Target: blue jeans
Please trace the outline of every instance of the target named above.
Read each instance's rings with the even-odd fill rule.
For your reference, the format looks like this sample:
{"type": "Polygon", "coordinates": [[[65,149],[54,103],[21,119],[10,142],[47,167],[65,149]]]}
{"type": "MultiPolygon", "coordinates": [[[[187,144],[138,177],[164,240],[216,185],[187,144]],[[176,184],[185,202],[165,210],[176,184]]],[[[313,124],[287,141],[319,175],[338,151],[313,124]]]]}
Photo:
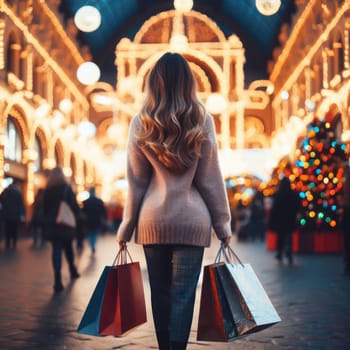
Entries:
{"type": "Polygon", "coordinates": [[[52,243],[52,262],[55,274],[55,279],[59,281],[61,277],[62,257],[62,253],[64,250],[65,255],[69,268],[70,274],[73,275],[76,273],[76,268],[74,264],[74,256],[72,244],[72,240],[53,240],[52,243]]]}
{"type": "Polygon", "coordinates": [[[98,231],[96,230],[88,230],[87,236],[88,236],[89,243],[92,250],[93,251],[95,251],[97,239],[98,237],[98,231]]]}
{"type": "Polygon", "coordinates": [[[204,248],[200,247],[179,245],[145,245],[144,249],[147,265],[151,291],[152,310],[155,327],[157,333],[161,333],[168,332],[171,341],[187,343],[189,337],[192,321],[196,291],[202,263],[204,248]]]}

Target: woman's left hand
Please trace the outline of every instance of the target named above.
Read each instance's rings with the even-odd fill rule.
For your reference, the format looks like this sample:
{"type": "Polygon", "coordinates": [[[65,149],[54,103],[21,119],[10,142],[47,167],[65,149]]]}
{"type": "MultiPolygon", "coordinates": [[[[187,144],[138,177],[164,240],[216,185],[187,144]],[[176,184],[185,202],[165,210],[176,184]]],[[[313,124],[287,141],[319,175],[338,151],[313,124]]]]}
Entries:
{"type": "Polygon", "coordinates": [[[117,243],[119,243],[119,248],[123,250],[124,249],[126,248],[127,242],[122,240],[121,240],[117,243]]]}
{"type": "Polygon", "coordinates": [[[226,237],[222,239],[221,240],[221,241],[224,246],[224,247],[228,247],[230,243],[231,239],[231,236],[227,236],[229,237],[226,237]]]}

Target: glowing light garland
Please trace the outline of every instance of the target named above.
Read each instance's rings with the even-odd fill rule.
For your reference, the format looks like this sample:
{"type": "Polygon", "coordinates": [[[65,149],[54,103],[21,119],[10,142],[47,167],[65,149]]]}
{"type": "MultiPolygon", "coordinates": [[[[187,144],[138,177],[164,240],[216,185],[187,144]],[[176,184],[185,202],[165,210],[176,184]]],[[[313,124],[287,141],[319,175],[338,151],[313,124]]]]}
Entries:
{"type": "Polygon", "coordinates": [[[299,221],[301,230],[312,231],[333,231],[338,229],[339,225],[339,215],[338,210],[337,197],[342,188],[342,181],[344,170],[341,163],[348,160],[349,156],[346,151],[346,145],[335,139],[333,131],[330,124],[316,119],[307,126],[307,134],[302,143],[300,148],[297,152],[297,158],[294,164],[290,168],[285,164],[279,169],[279,173],[289,177],[292,182],[293,187],[298,191],[301,202],[302,212],[299,221]]]}

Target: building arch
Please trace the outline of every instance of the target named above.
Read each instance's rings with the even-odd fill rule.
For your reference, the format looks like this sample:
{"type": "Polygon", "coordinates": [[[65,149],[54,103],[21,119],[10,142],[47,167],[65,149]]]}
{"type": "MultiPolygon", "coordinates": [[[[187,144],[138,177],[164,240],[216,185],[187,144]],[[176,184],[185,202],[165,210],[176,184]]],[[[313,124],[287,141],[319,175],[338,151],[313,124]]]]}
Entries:
{"type": "Polygon", "coordinates": [[[60,167],[64,168],[65,164],[65,154],[64,149],[62,143],[60,139],[57,139],[54,148],[54,155],[56,166],[60,166],[60,167]]]}
{"type": "Polygon", "coordinates": [[[7,119],[10,115],[15,122],[18,127],[18,128],[21,138],[23,145],[23,149],[24,149],[28,148],[29,140],[29,131],[27,123],[26,115],[23,108],[20,105],[16,104],[12,104],[8,105],[5,111],[3,123],[4,121],[6,125],[7,119]]]}
{"type": "MultiPolygon", "coordinates": [[[[226,40],[225,36],[215,22],[213,21],[207,16],[203,14],[192,10],[186,13],[183,13],[184,33],[182,33],[188,37],[189,42],[225,42],[226,40]],[[206,28],[206,31],[193,31],[192,28],[197,26],[206,28]]],[[[179,13],[175,10],[170,10],[159,13],[155,16],[153,16],[145,22],[135,36],[134,41],[135,43],[139,44],[156,43],[154,42],[162,43],[166,43],[170,42],[171,37],[173,30],[173,25],[174,19],[179,13]],[[154,29],[156,23],[157,27],[162,28],[160,35],[156,36],[154,34],[154,29]]]]}
{"type": "Polygon", "coordinates": [[[42,171],[44,168],[44,159],[48,159],[48,146],[46,133],[42,127],[39,127],[35,129],[34,137],[37,141],[40,148],[40,157],[38,161],[38,168],[40,168],[36,171],[42,171]]]}
{"type": "MultiPolygon", "coordinates": [[[[183,55],[188,61],[197,79],[199,93],[204,92],[210,93],[213,92],[222,92],[225,78],[222,69],[216,61],[211,57],[204,54],[199,51],[190,50],[183,55]]],[[[148,74],[151,69],[157,61],[166,51],[156,53],[143,62],[139,68],[138,72],[137,81],[143,82],[140,88],[144,92],[145,85],[145,81],[148,74]]]]}

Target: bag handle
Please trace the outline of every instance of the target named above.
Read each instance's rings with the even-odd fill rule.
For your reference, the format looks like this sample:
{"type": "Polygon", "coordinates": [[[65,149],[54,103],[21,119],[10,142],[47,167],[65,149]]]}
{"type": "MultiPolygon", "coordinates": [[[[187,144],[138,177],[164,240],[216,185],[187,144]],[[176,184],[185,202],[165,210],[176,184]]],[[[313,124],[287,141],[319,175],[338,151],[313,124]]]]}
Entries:
{"type": "Polygon", "coordinates": [[[132,258],[128,250],[126,245],[122,247],[121,247],[118,252],[113,262],[113,266],[127,264],[128,262],[128,256],[129,258],[131,263],[133,262],[132,258]]]}
{"type": "Polygon", "coordinates": [[[230,246],[226,246],[222,243],[221,242],[220,248],[218,252],[214,261],[214,263],[217,263],[221,261],[221,256],[223,256],[227,263],[233,264],[235,261],[239,263],[243,268],[244,266],[244,264],[230,246]]]}

